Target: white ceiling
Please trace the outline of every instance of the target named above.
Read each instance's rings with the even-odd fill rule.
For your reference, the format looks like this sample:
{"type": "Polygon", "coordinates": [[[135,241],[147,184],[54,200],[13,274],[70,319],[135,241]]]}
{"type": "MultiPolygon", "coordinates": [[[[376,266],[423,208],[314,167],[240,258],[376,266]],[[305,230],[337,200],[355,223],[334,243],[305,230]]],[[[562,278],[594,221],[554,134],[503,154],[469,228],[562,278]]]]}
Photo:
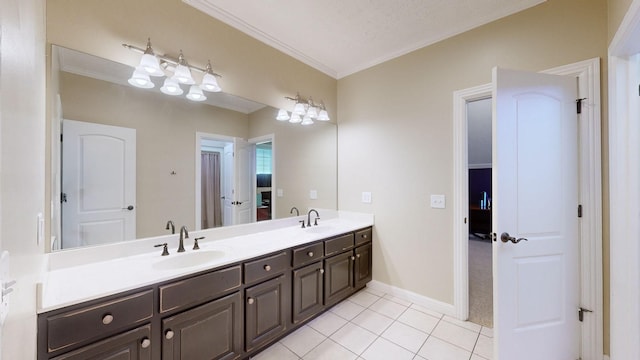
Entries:
{"type": "Polygon", "coordinates": [[[250,2],[234,0],[182,0],[182,1],[311,66],[333,77],[338,79],[495,20],[536,5],[547,0],[322,0],[263,0],[250,2]]]}

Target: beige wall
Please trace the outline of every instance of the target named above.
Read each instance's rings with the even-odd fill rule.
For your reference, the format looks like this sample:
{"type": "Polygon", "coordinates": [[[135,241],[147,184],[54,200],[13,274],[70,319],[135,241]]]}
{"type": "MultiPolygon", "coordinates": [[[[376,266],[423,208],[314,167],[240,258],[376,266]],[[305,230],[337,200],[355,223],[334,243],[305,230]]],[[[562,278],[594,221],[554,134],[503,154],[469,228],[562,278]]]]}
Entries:
{"type": "MultiPolygon", "coordinates": [[[[579,6],[572,0],[553,0],[540,5],[342,79],[338,83],[339,123],[338,184],[339,192],[338,209],[371,212],[376,218],[374,249],[374,279],[395,286],[450,304],[453,300],[453,189],[452,94],[454,90],[490,83],[492,66],[537,71],[596,57],[606,59],[607,35],[606,2],[602,0],[581,1],[579,6]],[[430,209],[429,194],[446,194],[448,207],[444,210],[430,209]],[[372,191],[373,204],[361,204],[360,197],[361,191],[372,191]]],[[[603,104],[606,100],[606,60],[602,67],[603,104]]],[[[608,158],[607,148],[603,148],[603,162],[608,158]]],[[[608,245],[608,235],[604,233],[604,242],[608,245]]],[[[603,137],[607,136],[605,119],[603,137]]],[[[603,120],[607,108],[603,105],[603,120]]],[[[609,218],[606,208],[603,218],[609,218]]]]}
{"type": "Polygon", "coordinates": [[[608,8],[608,43],[610,44],[623,19],[633,0],[607,0],[608,8]]]}
{"type": "Polygon", "coordinates": [[[136,129],[137,146],[136,203],[137,211],[136,232],[137,238],[166,234],[165,225],[170,219],[178,226],[185,225],[190,229],[195,229],[195,135],[196,131],[247,139],[249,122],[246,114],[168,96],[127,86],[119,85],[63,72],[61,76],[61,95],[63,106],[63,118],[73,120],[132,128],[136,129]]]}
{"type": "Polygon", "coordinates": [[[250,114],[250,138],[271,134],[275,135],[275,145],[274,154],[276,158],[276,187],[283,190],[283,197],[277,197],[275,210],[278,218],[290,216],[290,211],[293,206],[297,207],[301,214],[311,208],[326,209],[337,209],[337,131],[335,123],[317,121],[313,125],[307,126],[274,120],[276,113],[272,107],[250,114]],[[310,190],[316,190],[319,198],[311,200],[309,196],[310,190]]]}
{"type": "Polygon", "coordinates": [[[44,246],[42,242],[37,243],[37,213],[44,213],[45,100],[44,0],[0,0],[1,45],[0,50],[0,248],[11,253],[10,277],[17,281],[10,296],[10,313],[1,331],[0,359],[35,359],[36,339],[36,285],[44,265],[43,258],[44,246]]]}

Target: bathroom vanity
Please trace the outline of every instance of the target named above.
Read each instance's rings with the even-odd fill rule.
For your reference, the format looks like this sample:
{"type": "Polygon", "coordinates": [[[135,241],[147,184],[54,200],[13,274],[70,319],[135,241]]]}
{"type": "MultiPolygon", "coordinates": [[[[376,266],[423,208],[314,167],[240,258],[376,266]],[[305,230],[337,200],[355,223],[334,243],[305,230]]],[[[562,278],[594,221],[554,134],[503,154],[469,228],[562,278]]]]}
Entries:
{"type": "Polygon", "coordinates": [[[343,220],[330,220],[316,227],[301,229],[296,226],[201,243],[201,249],[162,257],[159,252],[61,270],[68,273],[52,274],[45,280],[38,319],[38,359],[222,359],[244,359],[255,354],[365,286],[372,276],[372,223],[343,220]],[[112,277],[123,276],[125,264],[136,264],[130,275],[135,281],[124,281],[124,292],[111,285],[112,277]],[[104,290],[98,290],[100,280],[105,282],[104,290]],[[65,281],[72,273],[78,275],[65,281]]]}

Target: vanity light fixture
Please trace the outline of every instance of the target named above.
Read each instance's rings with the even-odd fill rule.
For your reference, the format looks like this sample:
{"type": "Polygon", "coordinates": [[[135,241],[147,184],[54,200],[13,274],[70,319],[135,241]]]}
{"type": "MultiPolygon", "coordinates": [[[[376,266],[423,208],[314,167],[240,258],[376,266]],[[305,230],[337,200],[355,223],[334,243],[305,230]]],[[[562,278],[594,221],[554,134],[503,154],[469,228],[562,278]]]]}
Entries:
{"type": "Polygon", "coordinates": [[[299,123],[303,125],[310,125],[314,123],[314,120],[323,121],[328,121],[330,120],[323,101],[321,101],[320,105],[314,103],[310,96],[308,100],[300,97],[299,92],[295,98],[289,97],[285,97],[286,99],[296,101],[294,107],[290,114],[286,109],[279,109],[276,120],[283,121],[288,121],[295,124],[299,123]]]}
{"type": "Polygon", "coordinates": [[[190,85],[189,90],[186,96],[189,100],[196,101],[205,101],[206,97],[203,91],[212,92],[220,92],[222,90],[216,78],[222,76],[212,71],[211,61],[208,61],[205,69],[188,64],[181,49],[177,59],[166,55],[159,55],[155,54],[152,48],[150,38],[148,38],[146,49],[142,49],[133,45],[125,44],[121,45],[127,49],[143,54],[139,65],[135,68],[130,79],[128,79],[129,84],[141,88],[149,89],[156,86],[149,76],[166,77],[160,91],[167,95],[176,96],[182,95],[185,91],[181,85],[190,85]],[[192,74],[193,69],[203,74],[201,83],[197,86],[192,74]]]}

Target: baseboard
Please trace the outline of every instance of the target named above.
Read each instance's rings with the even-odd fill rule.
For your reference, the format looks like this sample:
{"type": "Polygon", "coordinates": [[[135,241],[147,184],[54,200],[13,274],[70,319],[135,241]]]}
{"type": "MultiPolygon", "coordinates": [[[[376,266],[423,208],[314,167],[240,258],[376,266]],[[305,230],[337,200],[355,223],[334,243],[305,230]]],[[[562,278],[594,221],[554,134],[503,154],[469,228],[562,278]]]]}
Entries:
{"type": "Polygon", "coordinates": [[[610,359],[609,355],[603,355],[603,360],[610,360],[610,359]]]}
{"type": "Polygon", "coordinates": [[[422,306],[430,310],[446,315],[455,316],[455,309],[453,305],[436,300],[407,290],[390,285],[374,280],[373,280],[366,285],[371,288],[371,289],[386,293],[422,306]]]}

